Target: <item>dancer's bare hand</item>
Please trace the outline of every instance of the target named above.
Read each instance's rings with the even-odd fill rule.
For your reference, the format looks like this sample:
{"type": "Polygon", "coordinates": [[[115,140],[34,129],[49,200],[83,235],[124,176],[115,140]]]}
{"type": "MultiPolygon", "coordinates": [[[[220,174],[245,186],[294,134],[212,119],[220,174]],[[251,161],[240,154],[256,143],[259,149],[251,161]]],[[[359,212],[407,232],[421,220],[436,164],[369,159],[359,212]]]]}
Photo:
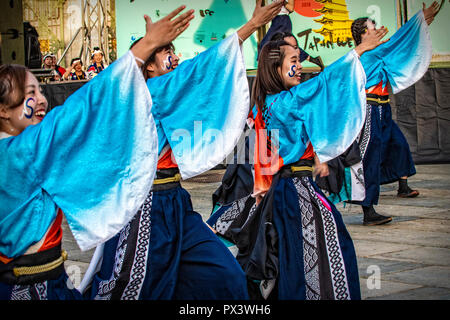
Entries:
{"type": "Polygon", "coordinates": [[[365,52],[371,50],[388,41],[390,39],[382,40],[386,35],[388,33],[388,29],[383,26],[381,28],[377,29],[367,29],[365,37],[363,37],[361,44],[356,47],[355,49],[360,56],[365,52]]]}
{"type": "Polygon", "coordinates": [[[278,1],[279,2],[274,2],[270,5],[262,6],[262,0],[258,0],[251,19],[243,26],[237,31],[238,36],[243,42],[249,37],[260,27],[266,24],[272,20],[280,11],[285,2],[284,0],[278,1]]]}
{"type": "Polygon", "coordinates": [[[328,163],[316,163],[314,167],[314,174],[315,176],[318,175],[321,177],[325,177],[329,175],[329,168],[327,164],[328,163]]]}
{"type": "Polygon", "coordinates": [[[158,47],[163,46],[171,42],[176,39],[179,35],[187,29],[189,25],[189,21],[194,18],[194,10],[190,10],[180,15],[179,17],[175,18],[179,13],[185,9],[185,6],[183,5],[173,11],[169,14],[163,18],[153,23],[151,19],[148,15],[143,15],[146,22],[146,33],[143,40],[149,41],[155,43],[158,47]]]}
{"type": "Polygon", "coordinates": [[[256,28],[260,27],[266,24],[272,20],[278,14],[285,3],[285,1],[283,0],[271,3],[270,5],[262,6],[262,0],[258,0],[252,16],[252,19],[254,23],[256,28]]]}
{"type": "Polygon", "coordinates": [[[136,57],[145,61],[156,48],[163,46],[171,42],[189,27],[189,21],[194,18],[194,10],[190,10],[177,17],[176,16],[187,7],[183,5],[173,11],[165,17],[153,23],[151,19],[148,15],[143,15],[146,22],[146,33],[142,40],[137,43],[131,50],[136,57]]]}
{"type": "Polygon", "coordinates": [[[439,10],[439,3],[436,1],[434,1],[427,9],[425,3],[423,3],[423,11],[425,19],[428,25],[429,25],[433,22],[434,18],[438,12],[439,10]]]}

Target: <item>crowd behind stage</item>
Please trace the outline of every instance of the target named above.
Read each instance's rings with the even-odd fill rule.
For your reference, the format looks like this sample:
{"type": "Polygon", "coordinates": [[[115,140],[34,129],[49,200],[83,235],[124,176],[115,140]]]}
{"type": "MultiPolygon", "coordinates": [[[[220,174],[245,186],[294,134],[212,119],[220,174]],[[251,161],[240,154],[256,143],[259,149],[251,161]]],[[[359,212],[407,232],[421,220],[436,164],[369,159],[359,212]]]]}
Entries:
{"type": "Polygon", "coordinates": [[[104,55],[100,48],[95,47],[91,55],[91,63],[86,69],[83,64],[83,63],[79,57],[74,58],[71,60],[69,68],[66,69],[57,64],[57,59],[56,55],[52,53],[48,53],[43,56],[42,63],[42,69],[53,69],[52,76],[48,79],[51,81],[61,81],[84,80],[91,80],[108,66],[104,63],[104,55]]]}

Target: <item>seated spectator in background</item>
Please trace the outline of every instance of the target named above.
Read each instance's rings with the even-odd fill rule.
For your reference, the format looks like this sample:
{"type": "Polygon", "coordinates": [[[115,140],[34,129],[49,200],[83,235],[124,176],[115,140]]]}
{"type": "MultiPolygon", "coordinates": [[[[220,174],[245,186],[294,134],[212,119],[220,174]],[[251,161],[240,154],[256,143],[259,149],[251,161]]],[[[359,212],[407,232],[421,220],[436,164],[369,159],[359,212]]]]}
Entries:
{"type": "Polygon", "coordinates": [[[62,76],[65,74],[66,70],[62,67],[57,64],[56,54],[52,56],[53,60],[53,69],[56,70],[59,75],[60,75],[60,76],[62,80],[62,76]]]}
{"type": "Polygon", "coordinates": [[[64,81],[65,80],[87,80],[88,76],[86,72],[82,69],[83,65],[81,60],[79,59],[81,58],[75,58],[71,60],[71,68],[67,69],[67,70],[63,76],[64,81]]]}
{"type": "Polygon", "coordinates": [[[64,73],[65,73],[65,69],[60,67],[56,65],[56,56],[52,53],[47,53],[43,58],[43,63],[42,68],[45,69],[54,69],[53,76],[50,80],[55,81],[59,81],[61,80],[64,73]]]}
{"type": "Polygon", "coordinates": [[[104,56],[102,51],[98,47],[94,47],[94,50],[91,56],[92,63],[88,68],[87,73],[90,80],[106,68],[104,64],[103,59],[104,56]]]}

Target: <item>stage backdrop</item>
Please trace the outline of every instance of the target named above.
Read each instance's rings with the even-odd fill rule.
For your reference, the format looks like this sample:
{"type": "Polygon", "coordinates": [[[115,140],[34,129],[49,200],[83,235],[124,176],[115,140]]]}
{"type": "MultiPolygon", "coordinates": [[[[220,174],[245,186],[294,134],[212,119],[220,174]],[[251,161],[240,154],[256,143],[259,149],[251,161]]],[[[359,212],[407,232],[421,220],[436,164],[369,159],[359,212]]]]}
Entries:
{"type": "MultiPolygon", "coordinates": [[[[355,47],[352,37],[351,30],[351,25],[354,19],[361,17],[370,17],[376,21],[378,26],[384,25],[389,31],[388,37],[395,33],[397,29],[396,6],[396,1],[390,0],[373,0],[369,1],[353,0],[341,0],[331,1],[319,0],[315,1],[305,0],[297,0],[295,3],[295,10],[291,15],[291,19],[293,23],[293,32],[298,38],[300,47],[312,56],[320,55],[325,65],[329,65],[350,50],[355,47]]],[[[312,65],[304,63],[305,68],[312,65]]]]}
{"type": "MultiPolygon", "coordinates": [[[[448,34],[450,27],[450,1],[438,0],[443,6],[430,28],[433,45],[433,58],[431,68],[423,78],[415,85],[395,96],[392,101],[393,115],[409,142],[414,159],[418,163],[450,162],[450,67],[450,38],[448,34]]],[[[422,8],[422,2],[429,6],[434,0],[373,0],[369,1],[353,0],[295,0],[295,10],[290,16],[293,23],[293,32],[298,38],[300,46],[312,56],[321,55],[325,65],[329,65],[354,47],[350,31],[352,20],[361,17],[368,16],[375,20],[379,26],[383,25],[390,30],[388,37],[393,35],[400,26],[422,8]]],[[[251,17],[255,4],[253,0],[116,0],[117,43],[119,56],[125,53],[133,41],[144,34],[145,26],[143,15],[148,14],[155,22],[182,4],[195,10],[195,17],[190,26],[181,37],[175,40],[176,52],[182,60],[191,58],[200,52],[210,47],[239,28],[251,17]]],[[[247,69],[256,69],[257,35],[253,35],[251,39],[244,44],[244,50],[247,69]]],[[[304,67],[313,67],[314,65],[304,62],[304,67]]]]}
{"type": "MultiPolygon", "coordinates": [[[[116,30],[118,56],[124,54],[136,39],[144,35],[145,31],[145,22],[142,15],[147,14],[153,21],[157,21],[184,3],[188,9],[195,9],[195,18],[191,21],[188,29],[178,38],[174,42],[176,53],[181,60],[193,58],[194,56],[217,43],[237,30],[249,20],[252,15],[256,2],[250,0],[151,0],[116,0],[116,30]]],[[[256,50],[257,42],[256,33],[244,43],[244,54],[248,69],[256,68],[256,50]]]]}
{"type": "MultiPolygon", "coordinates": [[[[195,9],[195,17],[190,26],[174,43],[176,47],[176,52],[182,60],[191,58],[200,52],[210,47],[235,31],[251,18],[255,4],[253,0],[116,0],[117,46],[119,56],[125,53],[133,41],[144,34],[145,26],[143,17],[144,13],[148,14],[155,22],[182,4],[186,4],[188,9],[195,9]]],[[[369,16],[375,20],[379,26],[383,25],[390,30],[388,37],[394,33],[402,23],[402,18],[406,15],[408,19],[422,7],[422,1],[374,0],[369,1],[353,0],[295,0],[295,11],[290,15],[293,23],[293,32],[298,38],[300,46],[312,56],[320,55],[327,66],[354,47],[350,30],[351,22],[358,17],[369,16]]],[[[450,3],[445,3],[431,27],[434,53],[434,61],[443,61],[450,62],[450,38],[446,33],[450,28],[450,3]]],[[[255,33],[244,45],[244,50],[247,69],[255,69],[257,41],[255,33]]],[[[316,65],[305,62],[303,67],[311,67],[316,65]]],[[[431,4],[432,0],[423,0],[427,5],[431,4]]]]}
{"type": "MultiPolygon", "coordinates": [[[[433,22],[430,26],[433,52],[432,66],[450,66],[450,37],[449,33],[450,29],[450,1],[446,0],[444,1],[440,0],[437,1],[443,6],[433,22]]],[[[416,12],[422,8],[422,1],[429,5],[432,1],[412,0],[407,0],[407,18],[412,17],[416,12]]]]}

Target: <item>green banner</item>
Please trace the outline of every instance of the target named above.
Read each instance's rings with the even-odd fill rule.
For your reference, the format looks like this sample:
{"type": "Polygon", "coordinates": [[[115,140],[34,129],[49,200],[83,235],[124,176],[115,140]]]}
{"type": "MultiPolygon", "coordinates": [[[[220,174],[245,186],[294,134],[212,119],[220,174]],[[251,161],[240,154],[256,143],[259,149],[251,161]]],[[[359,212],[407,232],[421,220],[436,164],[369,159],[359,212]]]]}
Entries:
{"type": "MultiPolygon", "coordinates": [[[[116,0],[117,46],[119,56],[125,53],[133,41],[144,34],[145,29],[144,14],[148,14],[153,21],[159,20],[180,5],[185,4],[187,9],[195,9],[195,17],[191,22],[190,27],[178,38],[174,42],[176,53],[181,60],[193,57],[236,31],[251,18],[255,5],[254,0],[125,0],[116,0]]],[[[325,65],[329,65],[354,47],[351,34],[350,27],[353,20],[360,17],[370,17],[376,21],[378,27],[383,25],[389,29],[388,37],[393,35],[400,24],[405,1],[407,6],[406,11],[409,18],[422,8],[422,1],[373,0],[369,1],[353,0],[295,0],[295,10],[290,15],[293,26],[293,32],[298,38],[299,46],[312,56],[321,56],[325,65]]],[[[446,3],[430,28],[433,42],[434,61],[450,61],[450,37],[446,34],[450,29],[450,3],[446,3]]],[[[255,69],[257,65],[256,57],[257,47],[256,33],[244,43],[243,49],[247,69],[255,69]]],[[[303,67],[315,67],[315,65],[305,61],[303,67]]],[[[425,0],[426,5],[430,5],[433,1],[425,0]]]]}
{"type": "MultiPolygon", "coordinates": [[[[255,5],[255,1],[251,0],[152,0],[135,0],[131,2],[127,0],[116,0],[117,47],[119,56],[125,53],[133,41],[145,33],[145,22],[142,15],[147,14],[153,21],[157,21],[184,3],[188,9],[195,9],[195,18],[191,21],[188,29],[178,38],[174,42],[176,53],[181,59],[189,59],[220,41],[237,30],[249,20],[252,15],[255,5]]],[[[246,41],[243,46],[245,61],[248,69],[256,68],[256,48],[257,44],[256,33],[246,41]]]]}

